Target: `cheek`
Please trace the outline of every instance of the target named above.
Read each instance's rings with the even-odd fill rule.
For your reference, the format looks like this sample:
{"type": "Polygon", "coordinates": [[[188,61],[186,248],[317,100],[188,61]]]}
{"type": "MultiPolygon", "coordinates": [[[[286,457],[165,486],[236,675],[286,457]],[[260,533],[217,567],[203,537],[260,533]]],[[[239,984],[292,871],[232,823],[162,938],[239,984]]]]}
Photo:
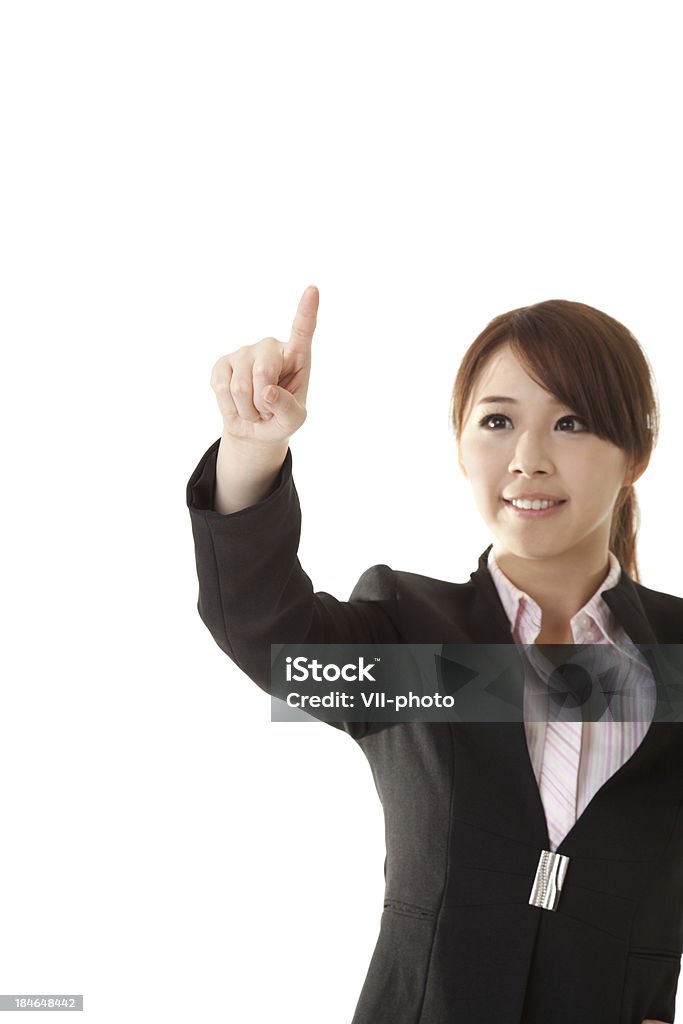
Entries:
{"type": "Polygon", "coordinates": [[[571,478],[571,485],[576,493],[581,493],[590,504],[600,505],[613,500],[621,487],[625,466],[621,458],[599,448],[592,452],[584,452],[581,458],[574,460],[567,467],[567,476],[571,478]]]}
{"type": "Polygon", "coordinates": [[[471,437],[464,438],[461,447],[461,461],[466,470],[468,476],[472,481],[485,480],[493,473],[499,471],[502,459],[505,464],[505,458],[501,456],[502,449],[496,452],[492,445],[486,443],[486,439],[479,439],[471,437]]]}
{"type": "Polygon", "coordinates": [[[481,513],[495,513],[503,486],[499,462],[481,457],[465,464],[467,481],[470,485],[472,496],[481,513]]]}

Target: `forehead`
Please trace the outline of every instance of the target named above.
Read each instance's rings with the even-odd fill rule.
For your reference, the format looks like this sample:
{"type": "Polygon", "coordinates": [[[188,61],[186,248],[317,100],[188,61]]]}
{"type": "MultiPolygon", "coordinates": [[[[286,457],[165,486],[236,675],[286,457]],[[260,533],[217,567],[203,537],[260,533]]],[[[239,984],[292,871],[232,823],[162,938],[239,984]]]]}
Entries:
{"type": "MultiPolygon", "coordinates": [[[[512,350],[509,344],[505,343],[493,352],[481,369],[474,383],[473,394],[475,401],[484,393],[488,393],[493,386],[497,389],[509,385],[510,389],[523,388],[526,392],[532,389],[543,391],[541,387],[531,378],[522,364],[512,350]]],[[[507,392],[500,391],[501,395],[507,392]]]]}
{"type": "Polygon", "coordinates": [[[489,356],[476,378],[472,391],[472,400],[477,401],[485,394],[509,395],[520,398],[534,395],[544,399],[555,406],[560,403],[558,398],[530,376],[507,342],[489,356]]]}
{"type": "Polygon", "coordinates": [[[492,353],[480,370],[474,382],[468,405],[469,412],[477,411],[486,404],[509,402],[528,402],[541,403],[553,408],[563,404],[559,399],[532,378],[512,350],[509,343],[504,343],[492,353]]]}

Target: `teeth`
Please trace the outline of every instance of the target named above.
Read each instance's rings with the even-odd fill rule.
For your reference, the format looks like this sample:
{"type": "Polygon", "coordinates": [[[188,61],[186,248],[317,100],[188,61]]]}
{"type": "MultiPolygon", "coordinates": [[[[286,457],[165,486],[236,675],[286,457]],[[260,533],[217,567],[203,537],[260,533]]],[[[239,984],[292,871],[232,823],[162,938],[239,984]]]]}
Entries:
{"type": "Polygon", "coordinates": [[[516,508],[531,510],[531,509],[536,510],[545,509],[560,504],[560,501],[542,501],[537,499],[532,501],[526,500],[512,500],[511,502],[516,508]]]}

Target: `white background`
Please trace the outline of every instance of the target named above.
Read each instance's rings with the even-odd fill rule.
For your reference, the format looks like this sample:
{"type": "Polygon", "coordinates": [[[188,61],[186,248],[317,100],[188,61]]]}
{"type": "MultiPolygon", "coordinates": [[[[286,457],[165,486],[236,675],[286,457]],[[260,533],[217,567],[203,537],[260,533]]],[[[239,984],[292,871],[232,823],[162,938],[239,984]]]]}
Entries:
{"type": "Polygon", "coordinates": [[[490,318],[513,307],[559,296],[595,305],[630,326],[654,364],[662,410],[661,442],[637,490],[643,510],[639,559],[645,585],[679,595],[681,298],[680,41],[675,3],[379,3],[37,2],[5,2],[0,6],[1,281],[3,488],[3,618],[0,767],[0,993],[83,993],[91,1024],[127,1021],[349,1024],[375,944],[383,899],[383,822],[369,767],[352,739],[322,724],[272,725],[268,698],[217,648],[196,612],[197,583],[184,484],[222,428],[208,376],[217,357],[269,334],[286,340],[299,296],[309,282],[321,289],[307,422],[292,441],[295,478],[303,509],[302,563],[317,588],[346,599],[363,569],[377,562],[462,583],[490,540],[458,469],[447,409],[458,360],[490,318]]]}

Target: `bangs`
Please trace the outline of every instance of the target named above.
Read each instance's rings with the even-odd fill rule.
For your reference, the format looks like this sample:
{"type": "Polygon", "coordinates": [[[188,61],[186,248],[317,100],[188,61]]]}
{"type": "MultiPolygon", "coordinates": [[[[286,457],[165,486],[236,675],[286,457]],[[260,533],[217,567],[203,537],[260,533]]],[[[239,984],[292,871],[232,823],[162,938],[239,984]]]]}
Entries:
{"type": "Polygon", "coordinates": [[[651,367],[637,341],[626,327],[593,307],[566,300],[550,300],[497,316],[477,338],[463,360],[453,396],[452,417],[458,436],[462,427],[463,415],[484,364],[501,345],[507,342],[531,378],[540,386],[576,412],[596,435],[609,441],[638,458],[650,452],[657,439],[659,420],[651,367]]]}

